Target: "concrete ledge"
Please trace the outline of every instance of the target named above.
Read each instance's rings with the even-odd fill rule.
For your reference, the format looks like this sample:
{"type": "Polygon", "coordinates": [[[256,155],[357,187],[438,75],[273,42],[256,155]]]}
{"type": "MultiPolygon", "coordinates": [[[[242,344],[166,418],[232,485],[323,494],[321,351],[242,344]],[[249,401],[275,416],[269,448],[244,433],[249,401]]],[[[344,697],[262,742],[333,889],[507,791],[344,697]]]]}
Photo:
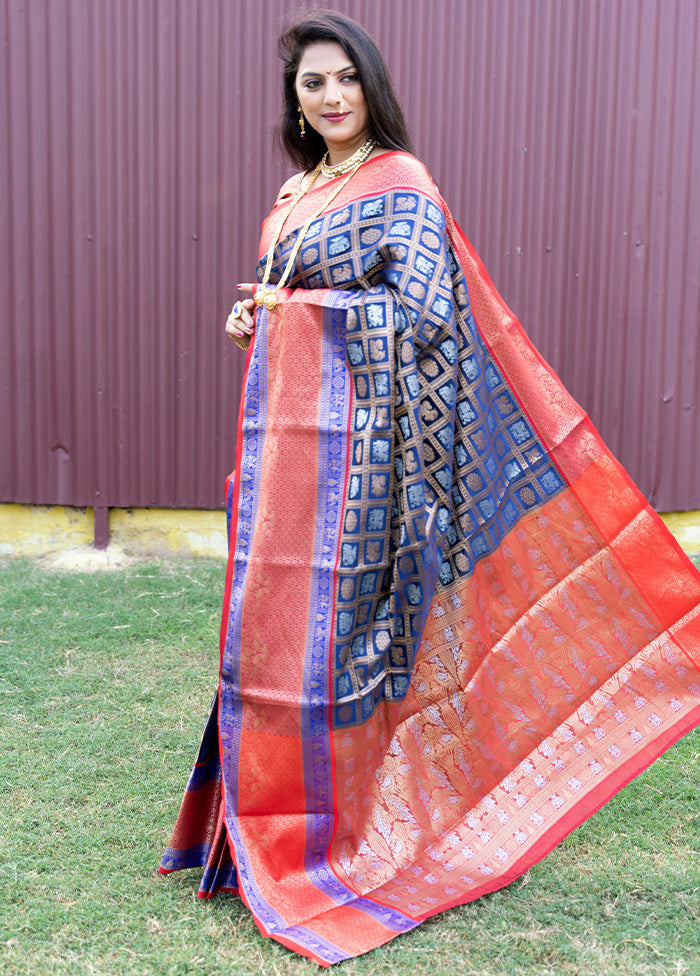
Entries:
{"type": "MultiPolygon", "coordinates": [[[[226,521],[225,511],[133,508],[135,509],[110,509],[110,548],[131,557],[202,556],[226,559],[227,554],[226,521]]],[[[0,507],[0,554],[44,556],[70,549],[94,549],[94,525],[92,508],[77,509],[60,506],[38,506],[3,503],[0,507]]]]}
{"type": "Polygon", "coordinates": [[[672,533],[680,545],[687,554],[693,556],[700,556],[700,511],[663,513],[661,517],[667,527],[672,533]]]}
{"type": "Polygon", "coordinates": [[[13,554],[40,555],[65,549],[92,545],[94,538],[93,518],[92,509],[12,504],[0,504],[0,554],[13,554]]]}
{"type": "Polygon", "coordinates": [[[226,516],[224,511],[151,509],[111,509],[110,514],[110,540],[118,545],[129,555],[139,555],[145,553],[153,555],[188,555],[227,558],[226,516]]]}
{"type": "MultiPolygon", "coordinates": [[[[226,520],[224,511],[178,509],[134,508],[110,510],[110,545],[130,557],[198,556],[227,558],[226,520]]],[[[93,549],[94,535],[93,509],[89,508],[70,508],[62,506],[40,506],[13,504],[0,504],[0,554],[42,556],[70,549],[93,549]]],[[[694,556],[700,555],[700,511],[661,514],[662,519],[687,554],[694,556]]]]}

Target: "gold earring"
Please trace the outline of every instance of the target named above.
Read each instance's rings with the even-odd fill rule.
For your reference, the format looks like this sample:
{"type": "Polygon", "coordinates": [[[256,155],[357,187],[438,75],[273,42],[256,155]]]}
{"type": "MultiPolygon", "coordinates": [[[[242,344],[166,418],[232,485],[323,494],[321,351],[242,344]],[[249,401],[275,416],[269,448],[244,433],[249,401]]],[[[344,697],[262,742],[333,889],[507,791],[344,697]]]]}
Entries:
{"type": "Polygon", "coordinates": [[[299,115],[300,137],[302,140],[306,138],[305,123],[303,112],[299,104],[298,111],[299,115]]]}

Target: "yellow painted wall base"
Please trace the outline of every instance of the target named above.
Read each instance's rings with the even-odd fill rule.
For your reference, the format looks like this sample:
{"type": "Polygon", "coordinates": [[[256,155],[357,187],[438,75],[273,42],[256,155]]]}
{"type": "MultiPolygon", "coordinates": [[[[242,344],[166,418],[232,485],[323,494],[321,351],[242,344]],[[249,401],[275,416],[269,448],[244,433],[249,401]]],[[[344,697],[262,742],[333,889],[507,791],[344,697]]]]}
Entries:
{"type": "MultiPolygon", "coordinates": [[[[110,545],[115,545],[129,556],[201,556],[225,558],[227,554],[226,521],[224,511],[133,508],[135,509],[110,509],[110,545]]],[[[79,509],[60,506],[38,506],[0,503],[0,554],[44,555],[82,547],[91,548],[94,539],[93,512],[91,508],[79,509]]],[[[700,554],[700,511],[661,514],[662,519],[686,552],[692,555],[700,554]]]]}
{"type": "Polygon", "coordinates": [[[110,509],[110,540],[117,544],[128,554],[137,555],[143,552],[159,555],[176,554],[218,557],[227,558],[226,513],[222,511],[174,509],[110,509]]]}
{"type": "Polygon", "coordinates": [[[92,509],[12,504],[1,504],[0,509],[0,554],[19,554],[40,555],[65,549],[92,545],[94,538],[93,516],[92,509]]]}
{"type": "MultiPolygon", "coordinates": [[[[115,546],[129,556],[201,556],[227,558],[226,519],[224,511],[133,508],[135,509],[110,509],[110,548],[115,546]]],[[[83,547],[92,547],[94,540],[93,510],[50,506],[0,504],[0,554],[43,555],[83,547]]]]}
{"type": "Polygon", "coordinates": [[[667,527],[673,534],[684,551],[690,555],[700,555],[700,511],[663,513],[661,517],[667,527]]]}

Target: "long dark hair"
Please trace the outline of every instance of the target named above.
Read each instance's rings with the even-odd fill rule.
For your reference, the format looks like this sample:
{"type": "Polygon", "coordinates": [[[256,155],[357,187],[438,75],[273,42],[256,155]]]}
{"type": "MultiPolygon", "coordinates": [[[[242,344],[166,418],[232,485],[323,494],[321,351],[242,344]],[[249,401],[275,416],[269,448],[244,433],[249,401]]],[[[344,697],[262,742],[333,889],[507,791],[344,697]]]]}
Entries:
{"type": "Polygon", "coordinates": [[[383,148],[413,152],[403,113],[396,98],[387,68],[377,46],[367,32],[353,20],[335,11],[318,10],[303,13],[294,24],[283,32],[278,41],[279,53],[284,63],[283,84],[284,107],[278,122],[278,138],[283,148],[295,164],[306,170],[313,168],[320,160],[327,148],[321,135],[307,124],[305,140],[300,137],[298,106],[295,84],[299,63],[305,49],[311,44],[321,41],[333,41],[341,46],[356,68],[367,106],[369,118],[369,134],[383,148]]]}

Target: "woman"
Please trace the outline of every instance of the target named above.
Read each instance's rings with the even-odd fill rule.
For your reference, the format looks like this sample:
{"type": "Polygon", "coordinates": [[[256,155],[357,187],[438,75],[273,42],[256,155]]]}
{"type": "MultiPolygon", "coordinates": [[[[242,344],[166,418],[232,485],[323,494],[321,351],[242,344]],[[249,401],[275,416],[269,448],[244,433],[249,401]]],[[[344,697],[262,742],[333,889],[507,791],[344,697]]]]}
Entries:
{"type": "Polygon", "coordinates": [[[505,307],[423,166],[414,157],[384,63],[367,33],[337,12],[304,17],[280,39],[286,71],[282,142],[304,172],[287,182],[264,226],[254,296],[236,304],[225,329],[243,345],[252,336],[243,388],[235,476],[229,483],[230,555],[222,628],[219,691],[161,872],[204,865],[201,896],[239,890],[264,933],[325,966],[376,947],[435,913],[503,886],[519,876],[699,720],[700,579],[505,307]]]}

